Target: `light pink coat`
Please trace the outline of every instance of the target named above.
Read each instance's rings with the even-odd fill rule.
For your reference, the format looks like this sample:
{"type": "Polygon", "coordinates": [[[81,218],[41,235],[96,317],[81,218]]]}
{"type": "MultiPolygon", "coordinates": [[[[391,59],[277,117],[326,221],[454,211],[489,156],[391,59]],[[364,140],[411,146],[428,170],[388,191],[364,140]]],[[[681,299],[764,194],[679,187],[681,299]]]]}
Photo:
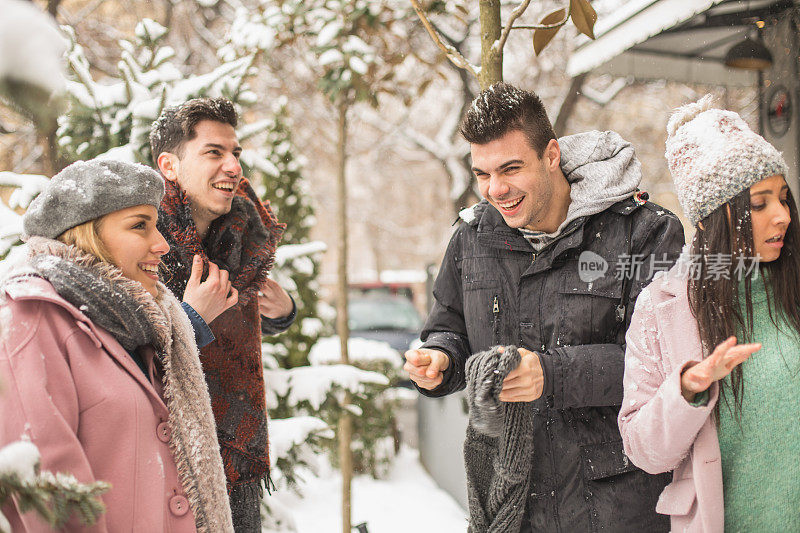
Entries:
{"type": "Polygon", "coordinates": [[[639,295],[626,339],[627,344],[623,385],[624,397],[618,420],[626,454],[637,466],[652,474],[673,471],[673,481],[663,491],[657,503],[656,511],[671,516],[672,532],[724,532],[723,490],[720,450],[716,426],[711,415],[718,398],[718,388],[715,383],[710,390],[710,401],[704,407],[693,407],[681,396],[680,373],[689,361],[701,361],[703,357],[697,324],[690,310],[687,291],[687,280],[678,274],[679,264],[665,275],[660,275],[639,295]]]}
{"type": "MultiPolygon", "coordinates": [[[[169,445],[168,411],[160,393],[160,380],[153,372],[153,351],[144,354],[150,373],[150,382],[124,348],[105,330],[95,325],[78,309],[60,297],[49,283],[39,278],[11,284],[5,290],[6,300],[0,307],[0,447],[27,435],[41,452],[43,469],[73,474],[81,482],[104,480],[113,486],[102,498],[108,510],[92,528],[84,527],[74,518],[66,530],[84,532],[196,532],[194,518],[183,490],[169,445]]],[[[14,504],[8,503],[2,508],[14,532],[52,531],[33,511],[20,515],[14,504]]]]}

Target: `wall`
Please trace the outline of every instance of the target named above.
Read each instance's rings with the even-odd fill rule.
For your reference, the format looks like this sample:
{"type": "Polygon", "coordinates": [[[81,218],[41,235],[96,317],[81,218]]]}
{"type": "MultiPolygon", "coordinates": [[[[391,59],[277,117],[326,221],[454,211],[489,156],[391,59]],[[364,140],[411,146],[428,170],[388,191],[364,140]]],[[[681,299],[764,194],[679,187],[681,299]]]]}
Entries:
{"type": "Polygon", "coordinates": [[[466,479],[463,454],[463,446],[467,425],[466,403],[465,393],[462,391],[442,398],[431,398],[420,396],[418,403],[418,423],[419,447],[421,462],[440,487],[446,491],[467,510],[466,487],[466,479]]]}
{"type": "MultiPolygon", "coordinates": [[[[800,35],[791,11],[774,26],[768,26],[765,30],[765,41],[773,56],[773,66],[764,75],[763,101],[761,108],[764,137],[782,152],[791,173],[787,179],[796,200],[800,201],[800,184],[799,180],[800,166],[800,60],[797,53],[800,48],[800,35]],[[776,135],[770,127],[768,115],[770,104],[770,98],[779,87],[787,89],[791,100],[791,113],[789,129],[782,135],[776,135]]],[[[800,11],[794,14],[800,21],[800,11]]]]}

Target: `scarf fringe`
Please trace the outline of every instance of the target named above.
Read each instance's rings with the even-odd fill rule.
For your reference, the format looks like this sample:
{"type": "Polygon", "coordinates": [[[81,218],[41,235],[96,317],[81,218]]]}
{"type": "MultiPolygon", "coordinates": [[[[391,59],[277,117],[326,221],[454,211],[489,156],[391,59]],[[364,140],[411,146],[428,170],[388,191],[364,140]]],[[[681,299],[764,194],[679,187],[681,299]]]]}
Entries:
{"type": "Polygon", "coordinates": [[[235,485],[242,483],[246,483],[256,480],[263,480],[270,479],[270,466],[269,461],[250,453],[245,452],[226,442],[220,442],[220,448],[223,464],[228,468],[232,468],[238,475],[236,480],[231,482],[235,485]]]}

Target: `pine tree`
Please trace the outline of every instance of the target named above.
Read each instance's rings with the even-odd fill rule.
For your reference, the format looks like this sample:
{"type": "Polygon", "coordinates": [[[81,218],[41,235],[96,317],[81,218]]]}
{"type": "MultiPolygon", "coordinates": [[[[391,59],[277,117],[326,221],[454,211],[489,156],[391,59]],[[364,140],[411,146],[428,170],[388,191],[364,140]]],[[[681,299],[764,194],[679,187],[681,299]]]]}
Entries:
{"type": "Polygon", "coordinates": [[[279,268],[275,273],[281,277],[279,281],[284,288],[292,292],[296,300],[297,310],[296,325],[281,335],[265,339],[270,344],[281,345],[283,349],[273,352],[281,367],[288,368],[307,365],[309,351],[326,327],[318,317],[319,289],[317,278],[320,263],[314,254],[309,255],[294,253],[309,244],[310,233],[315,221],[313,208],[310,203],[305,180],[302,174],[304,159],[296,156],[289,125],[285,96],[277,100],[273,115],[273,119],[265,132],[264,150],[267,158],[275,168],[275,173],[262,173],[263,198],[269,201],[279,220],[287,225],[278,254],[282,256],[279,268]]]}
{"type": "MultiPolygon", "coordinates": [[[[0,508],[4,505],[9,498],[14,498],[21,513],[34,510],[54,528],[61,529],[73,515],[77,515],[83,524],[94,524],[106,509],[98,497],[109,490],[110,484],[103,482],[84,484],[78,482],[72,475],[39,470],[40,457],[37,447],[27,439],[9,444],[0,449],[0,508]]],[[[10,526],[6,518],[0,512],[0,533],[10,532],[10,526]]]]}
{"type": "Polygon", "coordinates": [[[177,104],[192,98],[203,96],[226,96],[242,109],[251,106],[258,98],[247,89],[246,82],[254,59],[253,55],[234,57],[206,74],[186,76],[170,61],[175,55],[175,50],[165,44],[167,29],[151,19],[144,19],[136,27],[134,41],[120,40],[121,58],[118,64],[119,77],[99,83],[92,77],[90,64],[70,27],[64,27],[71,39],[68,60],[71,78],[67,83],[70,110],[59,118],[58,143],[66,160],[90,159],[102,154],[106,157],[149,164],[151,160],[148,136],[151,125],[165,106],[177,104]]]}

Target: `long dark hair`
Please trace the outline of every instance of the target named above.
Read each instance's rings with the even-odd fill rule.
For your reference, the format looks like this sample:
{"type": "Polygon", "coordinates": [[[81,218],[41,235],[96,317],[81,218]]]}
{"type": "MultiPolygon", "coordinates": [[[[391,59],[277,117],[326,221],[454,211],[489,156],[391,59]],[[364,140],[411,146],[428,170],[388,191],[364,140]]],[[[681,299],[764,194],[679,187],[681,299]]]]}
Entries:
{"type": "MultiPolygon", "coordinates": [[[[690,308],[696,319],[705,357],[718,345],[732,335],[738,335],[737,342],[758,342],[753,336],[753,312],[750,276],[744,277],[744,313],[739,296],[738,277],[742,274],[741,266],[749,264],[755,255],[752,225],[749,188],[745,190],[702,220],[702,229],[698,227],[692,243],[691,252],[697,268],[696,275],[689,277],[688,292],[690,308]],[[728,254],[720,257],[731,257],[726,278],[709,272],[712,254],[728,254]]],[[[787,198],[790,220],[784,239],[783,249],[777,260],[759,265],[760,273],[764,278],[770,319],[777,329],[784,329],[786,324],[800,336],[800,222],[792,193],[788,191],[787,198]]],[[[715,417],[718,423],[720,404],[733,398],[735,417],[739,419],[744,391],[742,366],[738,365],[730,374],[730,386],[720,381],[720,399],[715,408],[715,417]]]]}

